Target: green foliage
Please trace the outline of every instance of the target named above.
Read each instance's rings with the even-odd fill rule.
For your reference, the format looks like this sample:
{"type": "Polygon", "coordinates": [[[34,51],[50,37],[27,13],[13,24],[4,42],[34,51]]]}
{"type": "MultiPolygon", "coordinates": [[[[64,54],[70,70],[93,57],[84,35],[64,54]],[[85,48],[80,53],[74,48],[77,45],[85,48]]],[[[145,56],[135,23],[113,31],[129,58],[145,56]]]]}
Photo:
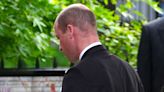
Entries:
{"type": "MultiPolygon", "coordinates": [[[[0,32],[0,58],[3,58],[4,61],[10,63],[5,64],[7,68],[9,67],[13,67],[12,64],[15,65],[15,62],[20,58],[27,63],[28,67],[33,67],[35,66],[30,64],[36,61],[37,57],[42,62],[40,63],[51,61],[56,57],[61,62],[66,61],[66,59],[63,59],[63,55],[59,56],[56,43],[51,31],[52,31],[53,22],[58,13],[61,9],[60,5],[55,6],[49,3],[48,0],[1,0],[0,3],[0,32]]],[[[48,68],[49,67],[50,63],[46,63],[48,68]]]]}
{"type": "Polygon", "coordinates": [[[157,2],[154,0],[137,0],[140,1],[144,2],[151,7],[157,12],[161,14],[163,14],[163,12],[161,8],[159,6],[159,2],[157,2]]]}
{"type": "MultiPolygon", "coordinates": [[[[122,4],[117,7],[115,11],[111,11],[108,9],[107,9],[100,5],[98,5],[93,8],[93,5],[91,8],[94,12],[95,13],[97,18],[98,30],[100,37],[101,42],[104,44],[109,51],[109,52],[118,56],[122,59],[128,62],[134,67],[136,66],[136,57],[138,49],[139,40],[141,29],[142,22],[134,19],[132,14],[134,14],[135,13],[129,11],[133,11],[132,8],[133,7],[134,7],[133,3],[129,1],[128,1],[124,4],[122,4]],[[126,19],[128,20],[123,20],[123,18],[126,19]]],[[[144,19],[140,14],[141,19],[144,19]]]]}
{"type": "MultiPolygon", "coordinates": [[[[30,68],[35,67],[35,61],[40,59],[41,67],[45,68],[48,67],[52,67],[52,61],[56,60],[58,66],[68,66],[68,61],[58,49],[58,43],[57,39],[53,35],[53,23],[58,13],[64,8],[69,5],[73,3],[82,3],[88,6],[96,15],[98,31],[101,42],[105,45],[109,52],[118,56],[124,60],[129,62],[132,66],[136,67],[136,57],[138,49],[139,39],[141,32],[141,26],[145,21],[145,17],[138,11],[133,9],[135,6],[131,0],[128,0],[123,4],[118,5],[116,0],[111,0],[111,3],[117,6],[115,10],[111,11],[112,10],[106,8],[98,1],[102,1],[107,6],[110,0],[1,0],[0,3],[0,59],[4,58],[3,59],[7,68],[13,67],[17,68],[17,61],[21,60],[24,61],[25,65],[30,68]],[[134,14],[138,16],[140,20],[134,19],[134,14]]],[[[141,1],[146,3],[152,7],[156,11],[160,12],[160,8],[156,5],[159,4],[151,0],[146,1],[144,0],[136,0],[141,1]]]]}

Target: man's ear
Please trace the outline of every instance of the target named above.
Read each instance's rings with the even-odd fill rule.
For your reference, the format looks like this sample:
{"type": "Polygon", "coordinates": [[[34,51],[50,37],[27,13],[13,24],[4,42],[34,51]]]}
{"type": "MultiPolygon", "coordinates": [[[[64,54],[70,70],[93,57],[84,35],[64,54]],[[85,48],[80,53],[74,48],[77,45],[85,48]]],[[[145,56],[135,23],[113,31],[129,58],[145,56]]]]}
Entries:
{"type": "Polygon", "coordinates": [[[72,38],[74,33],[74,26],[69,24],[67,26],[67,30],[66,31],[69,37],[72,38]]]}

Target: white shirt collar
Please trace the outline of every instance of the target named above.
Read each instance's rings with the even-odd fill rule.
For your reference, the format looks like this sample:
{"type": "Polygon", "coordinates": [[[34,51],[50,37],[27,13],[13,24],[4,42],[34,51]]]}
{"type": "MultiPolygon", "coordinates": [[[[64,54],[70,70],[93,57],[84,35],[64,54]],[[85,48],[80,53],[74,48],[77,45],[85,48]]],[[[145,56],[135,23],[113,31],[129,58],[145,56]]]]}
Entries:
{"type": "Polygon", "coordinates": [[[95,42],[91,44],[83,49],[81,53],[80,54],[79,59],[80,61],[82,57],[86,51],[93,47],[98,46],[96,45],[101,45],[101,43],[99,42],[95,42]]]}

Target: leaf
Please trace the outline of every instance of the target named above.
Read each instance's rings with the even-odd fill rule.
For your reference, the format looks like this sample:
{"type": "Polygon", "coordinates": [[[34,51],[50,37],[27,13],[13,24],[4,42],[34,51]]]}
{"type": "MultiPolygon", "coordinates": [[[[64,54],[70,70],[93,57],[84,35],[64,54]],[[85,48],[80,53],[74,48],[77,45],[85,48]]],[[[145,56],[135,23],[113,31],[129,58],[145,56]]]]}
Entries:
{"type": "Polygon", "coordinates": [[[111,0],[111,3],[115,5],[117,4],[117,0],[111,0]]]}
{"type": "Polygon", "coordinates": [[[40,18],[34,18],[33,22],[33,26],[36,27],[37,26],[40,30],[42,33],[43,31],[42,27],[46,27],[46,25],[42,22],[40,18]]]}
{"type": "Polygon", "coordinates": [[[144,15],[140,12],[136,10],[133,10],[132,12],[139,16],[144,17],[144,15]]]}
{"type": "Polygon", "coordinates": [[[108,0],[104,0],[105,5],[108,5],[108,0]]]}
{"type": "Polygon", "coordinates": [[[160,7],[158,6],[159,4],[160,3],[152,0],[142,0],[142,2],[144,2],[148,4],[150,6],[157,12],[161,14],[163,14],[164,13],[160,7]]]}

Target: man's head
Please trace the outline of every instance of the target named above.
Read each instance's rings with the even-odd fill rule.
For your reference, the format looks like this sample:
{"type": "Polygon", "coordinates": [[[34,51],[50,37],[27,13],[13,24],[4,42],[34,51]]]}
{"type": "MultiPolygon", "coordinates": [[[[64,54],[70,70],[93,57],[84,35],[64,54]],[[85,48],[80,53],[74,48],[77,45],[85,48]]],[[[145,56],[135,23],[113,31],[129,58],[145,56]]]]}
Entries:
{"type": "Polygon", "coordinates": [[[98,38],[96,30],[96,20],[94,15],[93,12],[89,11],[91,10],[85,6],[81,4],[72,4],[62,11],[60,13],[57,17],[54,24],[56,36],[59,38],[60,42],[60,47],[61,49],[71,62],[73,63],[78,60],[79,55],[82,50],[88,45],[93,42],[98,41],[98,38]]]}

